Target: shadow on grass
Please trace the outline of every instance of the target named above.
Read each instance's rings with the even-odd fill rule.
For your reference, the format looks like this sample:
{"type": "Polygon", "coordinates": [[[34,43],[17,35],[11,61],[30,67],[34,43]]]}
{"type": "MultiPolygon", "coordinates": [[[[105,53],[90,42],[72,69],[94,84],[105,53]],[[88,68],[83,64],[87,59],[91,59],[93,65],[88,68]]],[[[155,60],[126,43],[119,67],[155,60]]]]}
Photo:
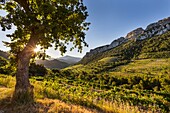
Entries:
{"type": "Polygon", "coordinates": [[[47,99],[42,99],[37,101],[33,103],[23,104],[13,104],[11,103],[11,99],[10,97],[6,97],[6,98],[0,100],[0,113],[76,113],[84,113],[83,110],[87,111],[85,112],[88,113],[93,113],[93,109],[94,110],[98,113],[105,113],[105,111],[104,111],[100,108],[91,103],[88,105],[83,105],[85,104],[80,105],[76,104],[68,104],[63,102],[59,100],[47,99]],[[80,107],[81,106],[83,107],[80,107]]]}
{"type": "Polygon", "coordinates": [[[43,96],[48,98],[39,99],[35,99],[37,100],[32,103],[24,104],[15,104],[11,103],[11,99],[13,90],[8,88],[4,88],[0,94],[1,98],[0,99],[0,113],[50,113],[48,112],[55,113],[85,113],[81,111],[85,110],[88,113],[90,112],[93,113],[93,111],[102,113],[105,113],[106,111],[96,105],[92,102],[86,101],[82,99],[73,99],[75,98],[70,99],[66,97],[65,98],[61,96],[48,93],[48,96],[43,96]]]}
{"type": "Polygon", "coordinates": [[[47,113],[50,108],[50,105],[47,105],[49,106],[42,104],[44,103],[37,102],[26,104],[13,104],[11,103],[11,99],[10,97],[6,97],[6,98],[0,100],[0,113],[47,113]]]}

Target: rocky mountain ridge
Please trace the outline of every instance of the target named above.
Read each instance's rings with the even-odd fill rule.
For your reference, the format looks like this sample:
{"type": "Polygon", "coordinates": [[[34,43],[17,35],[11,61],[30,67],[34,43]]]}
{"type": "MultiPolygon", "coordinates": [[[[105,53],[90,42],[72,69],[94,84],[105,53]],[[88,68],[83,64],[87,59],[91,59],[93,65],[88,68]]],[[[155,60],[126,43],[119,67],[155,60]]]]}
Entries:
{"type": "Polygon", "coordinates": [[[165,18],[161,20],[160,20],[157,22],[151,24],[147,26],[147,27],[142,34],[141,33],[139,37],[136,37],[140,40],[142,40],[146,38],[150,38],[151,37],[160,35],[166,33],[168,31],[170,31],[170,17],[166,18],[165,18]]]}
{"type": "MultiPolygon", "coordinates": [[[[61,69],[67,67],[76,63],[81,60],[81,58],[69,56],[63,56],[65,57],[61,57],[56,59],[50,59],[44,60],[38,59],[36,60],[36,64],[41,64],[45,66],[46,68],[50,68],[51,69],[56,68],[61,69]]],[[[6,59],[10,59],[7,57],[9,57],[9,53],[4,51],[0,50],[0,57],[2,57],[6,59]]]]}
{"type": "Polygon", "coordinates": [[[140,27],[141,28],[138,28],[128,33],[126,37],[124,38],[129,39],[135,39],[140,36],[140,35],[144,33],[144,29],[140,27]]]}
{"type": "Polygon", "coordinates": [[[163,18],[165,19],[159,20],[159,21],[148,25],[144,31],[144,29],[140,27],[128,33],[127,34],[125,37],[121,37],[113,41],[111,44],[98,47],[94,49],[91,49],[89,53],[88,51],[85,56],[84,55],[83,59],[90,57],[92,55],[107,51],[108,50],[109,50],[118,46],[124,43],[129,41],[130,40],[143,40],[147,38],[154,37],[152,36],[156,36],[166,33],[168,31],[170,31],[170,17],[166,18],[163,18]]]}
{"type": "Polygon", "coordinates": [[[67,55],[62,57],[60,57],[56,59],[62,62],[65,62],[72,65],[80,61],[82,59],[78,57],[74,57],[72,56],[67,55]]]}

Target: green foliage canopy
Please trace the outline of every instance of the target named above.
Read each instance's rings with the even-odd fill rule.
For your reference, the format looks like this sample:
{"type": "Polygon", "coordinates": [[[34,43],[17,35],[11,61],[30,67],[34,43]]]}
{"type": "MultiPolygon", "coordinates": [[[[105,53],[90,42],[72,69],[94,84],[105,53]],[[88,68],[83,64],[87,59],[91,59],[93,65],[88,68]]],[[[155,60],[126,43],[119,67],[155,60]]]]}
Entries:
{"type": "Polygon", "coordinates": [[[81,52],[84,43],[84,46],[88,46],[86,42],[85,41],[85,31],[89,29],[88,27],[90,23],[86,22],[85,21],[88,15],[87,9],[84,5],[82,0],[10,0],[5,3],[6,4],[1,4],[0,7],[1,10],[5,10],[7,13],[7,15],[3,17],[1,15],[0,20],[0,24],[2,28],[3,31],[11,29],[13,25],[17,27],[17,28],[13,34],[6,35],[8,36],[6,37],[10,37],[11,41],[10,43],[5,42],[7,46],[11,47],[11,52],[15,54],[17,54],[23,50],[30,40],[33,40],[36,45],[40,45],[43,49],[47,49],[52,46],[53,42],[55,46],[55,49],[59,49],[63,55],[67,50],[66,47],[70,42],[73,43],[73,47],[69,49],[71,50],[77,47],[79,52],[81,52]]]}

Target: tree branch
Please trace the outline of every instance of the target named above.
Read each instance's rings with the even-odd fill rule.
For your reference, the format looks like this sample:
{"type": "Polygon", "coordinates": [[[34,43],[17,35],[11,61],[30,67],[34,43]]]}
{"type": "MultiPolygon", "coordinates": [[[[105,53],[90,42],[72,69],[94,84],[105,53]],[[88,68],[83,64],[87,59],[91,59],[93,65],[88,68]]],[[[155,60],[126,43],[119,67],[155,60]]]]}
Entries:
{"type": "Polygon", "coordinates": [[[24,8],[24,9],[28,14],[30,11],[29,4],[28,0],[13,0],[16,2],[19,4],[20,4],[20,6],[24,8]]]}

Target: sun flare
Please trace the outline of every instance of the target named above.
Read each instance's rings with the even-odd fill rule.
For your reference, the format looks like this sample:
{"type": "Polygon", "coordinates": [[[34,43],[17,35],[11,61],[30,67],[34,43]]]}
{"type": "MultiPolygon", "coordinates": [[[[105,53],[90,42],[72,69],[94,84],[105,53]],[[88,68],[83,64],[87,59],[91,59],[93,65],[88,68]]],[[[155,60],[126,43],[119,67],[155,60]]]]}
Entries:
{"type": "Polygon", "coordinates": [[[34,50],[35,53],[39,52],[41,50],[41,46],[37,46],[34,50]]]}

